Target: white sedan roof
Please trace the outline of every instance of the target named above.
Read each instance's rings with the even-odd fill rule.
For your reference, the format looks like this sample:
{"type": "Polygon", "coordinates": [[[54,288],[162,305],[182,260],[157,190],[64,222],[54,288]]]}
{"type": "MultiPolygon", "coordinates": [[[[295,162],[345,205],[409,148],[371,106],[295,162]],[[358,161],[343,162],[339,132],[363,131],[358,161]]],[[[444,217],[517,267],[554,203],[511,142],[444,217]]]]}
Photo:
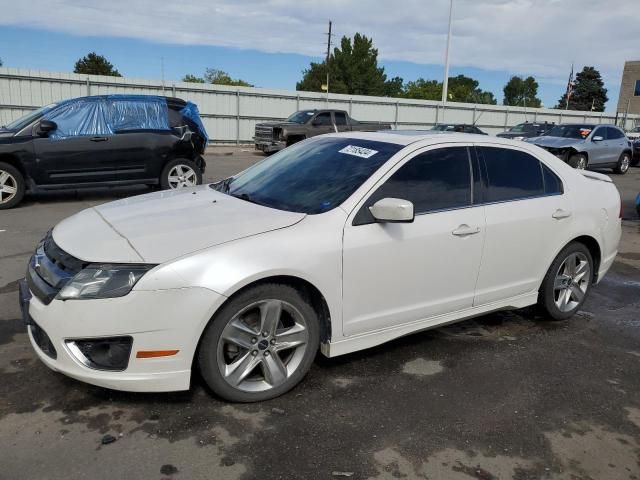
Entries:
{"type": "Polygon", "coordinates": [[[517,145],[522,146],[522,142],[485,135],[453,132],[447,132],[427,130],[379,130],[381,131],[361,132],[344,132],[327,134],[326,136],[342,137],[398,144],[405,146],[419,141],[423,141],[427,144],[433,144],[447,142],[458,143],[467,143],[471,142],[486,143],[492,143],[502,145],[517,145]]]}

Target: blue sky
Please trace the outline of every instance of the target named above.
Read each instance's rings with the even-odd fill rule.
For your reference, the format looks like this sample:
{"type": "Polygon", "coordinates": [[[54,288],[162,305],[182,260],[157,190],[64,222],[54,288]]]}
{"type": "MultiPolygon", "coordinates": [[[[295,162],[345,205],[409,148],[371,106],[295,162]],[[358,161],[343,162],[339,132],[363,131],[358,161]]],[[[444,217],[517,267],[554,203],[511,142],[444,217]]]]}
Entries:
{"type": "MultiPolygon", "coordinates": [[[[393,3],[362,0],[186,0],[176,3],[147,0],[112,0],[106,3],[95,0],[32,0],[13,4],[0,15],[0,54],[5,66],[56,71],[72,71],[75,60],[93,50],[104,55],[127,77],[160,79],[162,56],[166,81],[179,80],[186,73],[201,75],[207,67],[215,67],[264,88],[293,89],[310,61],[321,59],[326,39],[327,16],[333,17],[335,38],[360,32],[372,37],[388,77],[401,76],[406,81],[421,78],[442,80],[449,0],[398,0],[393,3]]],[[[601,71],[609,96],[608,111],[615,108],[624,61],[637,56],[637,45],[630,39],[637,38],[640,13],[635,0],[617,0],[615,8],[603,10],[598,0],[455,0],[450,75],[466,74],[479,80],[481,88],[492,91],[500,101],[503,87],[511,75],[533,75],[539,82],[539,95],[545,106],[553,107],[564,91],[571,63],[575,62],[577,70],[592,64],[601,71]],[[566,20],[568,14],[574,19],[575,28],[566,20]]]]}

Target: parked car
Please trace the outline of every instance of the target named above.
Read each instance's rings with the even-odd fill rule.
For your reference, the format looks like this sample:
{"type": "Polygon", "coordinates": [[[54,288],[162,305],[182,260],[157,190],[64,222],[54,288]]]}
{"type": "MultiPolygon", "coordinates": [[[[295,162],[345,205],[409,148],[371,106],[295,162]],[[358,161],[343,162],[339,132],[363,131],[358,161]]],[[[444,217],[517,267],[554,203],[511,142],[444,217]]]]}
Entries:
{"type": "Polygon", "coordinates": [[[508,138],[516,140],[523,140],[527,138],[535,137],[543,135],[556,125],[554,123],[544,122],[526,122],[515,125],[507,131],[498,134],[495,136],[502,138],[508,138]]]}
{"type": "Polygon", "coordinates": [[[254,140],[255,148],[265,153],[275,152],[304,139],[323,134],[336,132],[367,131],[387,130],[392,128],[389,123],[377,122],[363,122],[352,119],[346,111],[340,110],[325,109],[304,110],[296,112],[290,116],[283,122],[256,123],[254,140]]]}
{"type": "Polygon", "coordinates": [[[525,140],[548,151],[577,169],[596,168],[612,168],[616,174],[626,174],[631,163],[632,153],[632,145],[621,129],[613,125],[573,124],[561,124],[554,127],[543,136],[535,137],[525,140]]]}
{"type": "Polygon", "coordinates": [[[436,124],[431,130],[434,131],[449,132],[470,133],[475,134],[488,135],[487,134],[474,125],[464,124],[436,124]]]}
{"type": "Polygon", "coordinates": [[[137,95],[108,95],[76,98],[48,105],[29,113],[0,129],[0,209],[12,208],[20,202],[26,192],[138,184],[159,185],[163,188],[176,188],[200,184],[206,164],[202,156],[207,142],[207,135],[195,104],[177,98],[137,95]]]}
{"type": "Polygon", "coordinates": [[[319,349],[330,358],[374,346],[411,333],[494,311],[539,304],[547,319],[566,319],[579,310],[592,286],[602,279],[614,261],[621,233],[620,195],[609,177],[599,173],[574,170],[549,153],[526,143],[468,134],[394,131],[390,132],[330,134],[300,142],[219,183],[194,188],[152,193],[96,206],[63,220],[39,244],[19,288],[23,314],[34,349],[46,365],[73,378],[108,388],[135,391],[187,390],[195,367],[214,392],[229,401],[262,401],[287,392],[303,378],[319,349]]]}
{"type": "Polygon", "coordinates": [[[640,126],[638,126],[626,132],[627,137],[632,140],[636,140],[640,139],[640,126]]]}
{"type": "Polygon", "coordinates": [[[633,140],[632,147],[633,145],[633,155],[631,165],[636,166],[640,163],[640,138],[636,138],[638,139],[633,140]]]}

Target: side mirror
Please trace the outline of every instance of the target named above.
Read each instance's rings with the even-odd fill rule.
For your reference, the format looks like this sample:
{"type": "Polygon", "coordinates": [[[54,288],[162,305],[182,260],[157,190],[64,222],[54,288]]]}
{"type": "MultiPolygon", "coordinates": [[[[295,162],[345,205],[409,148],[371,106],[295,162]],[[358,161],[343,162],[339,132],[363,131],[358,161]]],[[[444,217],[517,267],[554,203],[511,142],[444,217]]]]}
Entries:
{"type": "Polygon", "coordinates": [[[314,119],[314,121],[313,119],[311,123],[312,125],[313,126],[318,126],[322,125],[322,122],[320,120],[316,119],[314,119]]]}
{"type": "Polygon", "coordinates": [[[592,139],[593,142],[599,142],[604,140],[605,139],[601,136],[594,136],[592,139]]]}
{"type": "Polygon", "coordinates": [[[49,120],[41,120],[38,126],[38,134],[44,136],[49,133],[56,130],[58,125],[54,122],[49,120]]]}
{"type": "Polygon", "coordinates": [[[410,223],[414,221],[414,205],[410,201],[394,198],[383,198],[370,207],[369,209],[374,218],[379,222],[392,223],[410,223]]]}

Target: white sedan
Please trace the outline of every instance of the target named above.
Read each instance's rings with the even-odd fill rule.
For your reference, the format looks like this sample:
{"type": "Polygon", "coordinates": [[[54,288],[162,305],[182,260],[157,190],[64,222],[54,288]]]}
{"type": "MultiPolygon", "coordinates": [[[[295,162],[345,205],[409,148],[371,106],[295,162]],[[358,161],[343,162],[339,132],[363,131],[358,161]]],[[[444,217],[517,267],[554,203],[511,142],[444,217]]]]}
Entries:
{"type": "Polygon", "coordinates": [[[600,280],[614,262],[621,233],[620,196],[608,176],[573,169],[549,153],[530,144],[478,135],[396,131],[390,132],[331,134],[300,142],[217,184],[138,196],[87,209],[59,223],[38,246],[20,289],[23,314],[35,352],[49,367],[77,379],[100,386],[127,391],[168,391],[189,389],[192,369],[197,367],[212,390],[226,400],[248,402],[272,398],[290,390],[305,376],[318,350],[330,358],[370,347],[408,334],[495,311],[538,304],[548,319],[566,319],[580,309],[590,288],[600,280]]]}

